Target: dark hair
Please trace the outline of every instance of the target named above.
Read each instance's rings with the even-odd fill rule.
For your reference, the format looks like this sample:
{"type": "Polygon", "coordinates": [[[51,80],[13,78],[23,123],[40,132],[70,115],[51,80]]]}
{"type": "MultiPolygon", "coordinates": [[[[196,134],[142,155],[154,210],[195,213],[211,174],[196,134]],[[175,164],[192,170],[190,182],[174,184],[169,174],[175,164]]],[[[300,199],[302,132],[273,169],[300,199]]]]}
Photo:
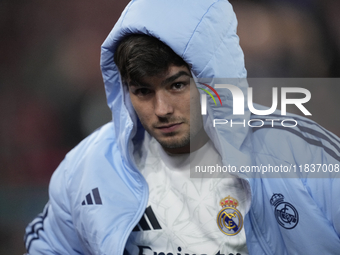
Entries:
{"type": "Polygon", "coordinates": [[[138,81],[146,76],[154,76],[166,72],[171,64],[178,66],[187,66],[189,68],[186,62],[179,56],[167,45],[155,38],[147,35],[135,34],[126,37],[121,41],[114,55],[114,60],[119,70],[124,81],[131,80],[138,81]]]}

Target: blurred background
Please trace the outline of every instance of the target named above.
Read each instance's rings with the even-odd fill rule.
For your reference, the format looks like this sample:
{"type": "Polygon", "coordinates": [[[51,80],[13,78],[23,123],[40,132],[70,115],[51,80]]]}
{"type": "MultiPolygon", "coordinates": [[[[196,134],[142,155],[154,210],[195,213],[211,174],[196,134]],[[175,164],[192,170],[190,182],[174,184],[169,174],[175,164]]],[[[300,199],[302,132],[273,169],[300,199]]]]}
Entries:
{"type": "MultiPolygon", "coordinates": [[[[111,119],[111,114],[107,106],[99,64],[100,46],[110,31],[128,1],[116,0],[83,1],[4,0],[0,2],[0,191],[0,254],[21,254],[25,252],[23,238],[25,226],[41,211],[48,198],[48,183],[52,173],[68,151],[94,130],[111,119]]],[[[231,0],[239,20],[238,32],[244,53],[248,77],[287,77],[332,78],[340,76],[340,0],[231,0]]],[[[339,105],[336,95],[340,94],[340,86],[325,87],[315,86],[317,93],[312,92],[312,99],[317,101],[319,106],[328,101],[335,111],[331,122],[321,118],[321,124],[340,136],[340,125],[336,118],[339,105]]],[[[315,107],[312,111],[315,115],[320,107],[315,107]]]]}

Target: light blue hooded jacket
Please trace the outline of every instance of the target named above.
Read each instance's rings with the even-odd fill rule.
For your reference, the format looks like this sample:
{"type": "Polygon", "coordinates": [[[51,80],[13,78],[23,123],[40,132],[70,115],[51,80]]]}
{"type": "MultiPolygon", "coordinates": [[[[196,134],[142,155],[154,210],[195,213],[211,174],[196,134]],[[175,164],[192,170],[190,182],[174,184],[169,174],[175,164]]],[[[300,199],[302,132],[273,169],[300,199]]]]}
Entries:
{"type": "MultiPolygon", "coordinates": [[[[148,199],[148,185],[134,164],[133,152],[143,139],[144,131],[138,120],[113,59],[114,52],[120,40],[128,34],[147,34],[157,38],[169,46],[188,63],[195,79],[208,78],[212,86],[218,82],[220,78],[232,78],[245,95],[247,90],[246,74],[243,55],[236,32],[237,20],[229,2],[224,0],[134,0],[128,5],[102,46],[101,64],[108,104],[112,111],[113,121],[103,126],[84,140],[69,153],[52,176],[49,191],[50,199],[43,212],[26,227],[25,244],[29,254],[70,254],[123,254],[127,239],[145,211],[148,199]]],[[[245,179],[245,187],[251,195],[251,207],[244,219],[244,225],[249,253],[258,255],[265,254],[340,254],[340,190],[339,173],[324,173],[324,178],[308,178],[308,173],[297,173],[295,178],[260,178],[252,173],[237,173],[239,177],[245,179]],[[288,208],[290,214],[283,213],[288,208]],[[293,223],[289,216],[293,216],[293,223]]],[[[214,119],[238,118],[232,115],[232,97],[228,90],[220,91],[223,107],[209,102],[208,113],[204,118],[204,127],[226,165],[230,164],[235,166],[269,164],[273,166],[311,164],[339,164],[340,154],[339,149],[340,143],[337,138],[313,122],[300,117],[293,117],[300,121],[297,127],[283,130],[279,127],[267,127],[253,129],[240,125],[231,129],[223,126],[214,128],[209,123],[214,119]]],[[[249,111],[245,105],[245,114],[241,117],[247,120],[252,118],[249,111]]],[[[262,118],[279,118],[275,117],[262,116],[262,118]]]]}

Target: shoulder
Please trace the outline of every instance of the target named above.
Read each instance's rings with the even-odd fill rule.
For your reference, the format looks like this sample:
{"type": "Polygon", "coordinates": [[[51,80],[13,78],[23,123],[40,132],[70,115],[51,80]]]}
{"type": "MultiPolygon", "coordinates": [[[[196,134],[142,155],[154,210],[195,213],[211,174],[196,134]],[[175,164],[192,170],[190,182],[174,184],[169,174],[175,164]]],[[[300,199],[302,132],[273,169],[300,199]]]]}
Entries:
{"type": "Polygon", "coordinates": [[[53,174],[50,186],[51,187],[60,185],[60,181],[62,181],[66,184],[66,188],[70,187],[72,189],[79,185],[80,181],[87,182],[94,178],[98,173],[103,174],[107,171],[111,170],[112,168],[119,169],[119,167],[115,167],[112,165],[113,157],[119,157],[120,153],[117,147],[114,128],[112,122],[110,122],[99,128],[83,140],[67,154],[65,158],[53,174]]]}
{"type": "Polygon", "coordinates": [[[323,162],[326,158],[333,162],[340,162],[340,140],[337,136],[313,121],[303,117],[291,114],[285,116],[273,114],[269,116],[252,116],[251,118],[253,126],[259,126],[257,127],[252,127],[252,141],[254,153],[270,155],[287,161],[293,163],[301,163],[318,161],[323,162]]]}
{"type": "Polygon", "coordinates": [[[111,147],[116,145],[115,136],[115,132],[113,123],[109,122],[96,130],[91,134],[84,139],[66,155],[66,158],[69,162],[69,164],[76,164],[80,161],[89,156],[94,156],[103,151],[99,148],[106,148],[111,147]]]}
{"type": "Polygon", "coordinates": [[[118,148],[113,124],[108,123],[97,130],[87,137],[68,153],[63,161],[53,174],[49,187],[50,197],[59,197],[61,200],[68,201],[72,208],[78,208],[88,193],[90,193],[94,190],[99,189],[101,198],[109,193],[122,192],[130,195],[131,183],[125,179],[133,178],[137,179],[136,184],[140,188],[142,182],[140,177],[135,175],[130,177],[132,170],[127,167],[127,163],[123,159],[122,152],[118,148]],[[63,196],[59,195],[63,192],[63,196]]]}

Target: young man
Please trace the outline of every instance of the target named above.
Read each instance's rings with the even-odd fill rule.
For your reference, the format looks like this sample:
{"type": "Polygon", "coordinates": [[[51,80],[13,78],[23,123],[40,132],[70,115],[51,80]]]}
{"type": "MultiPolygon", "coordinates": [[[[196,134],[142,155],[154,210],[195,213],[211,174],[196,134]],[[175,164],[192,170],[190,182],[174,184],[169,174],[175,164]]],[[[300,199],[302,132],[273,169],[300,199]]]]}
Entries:
{"type": "Polygon", "coordinates": [[[181,251],[186,254],[248,254],[244,230],[242,226],[243,216],[250,198],[246,193],[241,179],[229,177],[221,179],[209,178],[190,178],[190,166],[199,165],[222,165],[221,157],[208,137],[203,127],[200,103],[200,95],[195,83],[191,81],[192,76],[188,64],[166,45],[157,39],[147,35],[133,34],[125,37],[120,43],[115,53],[114,58],[121,75],[124,86],[128,89],[130,100],[139,120],[146,131],[143,141],[139,144],[134,156],[138,169],[148,183],[149,193],[147,208],[145,214],[130,235],[126,245],[126,254],[148,254],[152,251],[157,253],[175,253],[181,251]],[[222,225],[221,231],[216,223],[217,214],[222,208],[220,202],[226,203],[226,199],[237,203],[234,210],[220,213],[226,218],[227,226],[222,225]],[[228,234],[223,233],[223,229],[229,229],[228,234]],[[147,225],[147,218],[153,229],[147,225]]]}
{"type": "Polygon", "coordinates": [[[203,128],[202,116],[200,112],[200,95],[194,82],[189,81],[192,77],[189,66],[165,44],[154,38],[146,35],[130,35],[123,39],[118,48],[115,55],[115,61],[121,74],[123,83],[128,87],[131,102],[140,122],[148,133],[158,141],[167,153],[176,154],[188,153],[203,146],[207,142],[208,138],[203,128]],[[190,141],[197,142],[194,149],[190,144],[190,141]]]}
{"type": "MultiPolygon", "coordinates": [[[[182,1],[150,0],[137,0],[129,4],[103,45],[101,63],[108,103],[113,115],[113,121],[95,132],[69,153],[53,175],[50,185],[50,199],[43,213],[26,228],[25,244],[29,254],[243,254],[336,254],[340,249],[340,209],[337,197],[340,191],[339,174],[339,139],[312,122],[300,117],[290,116],[298,121],[298,126],[288,129],[275,125],[265,125],[260,129],[236,124],[233,128],[211,124],[213,119],[232,119],[239,122],[239,117],[232,114],[233,102],[229,89],[218,90],[221,101],[220,106],[208,101],[206,115],[201,116],[198,89],[201,79],[205,80],[203,87],[218,84],[226,77],[245,95],[247,87],[243,56],[236,33],[236,18],[229,3],[225,1],[195,0],[182,1]],[[223,176],[229,178],[190,178],[189,171],[192,166],[234,166],[239,170],[244,166],[269,166],[313,165],[320,164],[334,167],[335,171],[326,173],[319,179],[307,178],[310,173],[297,171],[292,178],[284,178],[279,174],[271,178],[257,178],[241,170],[223,176]]],[[[243,120],[251,120],[250,111],[245,106],[243,120]]],[[[270,120],[281,118],[277,115],[263,117],[270,120]]]]}

